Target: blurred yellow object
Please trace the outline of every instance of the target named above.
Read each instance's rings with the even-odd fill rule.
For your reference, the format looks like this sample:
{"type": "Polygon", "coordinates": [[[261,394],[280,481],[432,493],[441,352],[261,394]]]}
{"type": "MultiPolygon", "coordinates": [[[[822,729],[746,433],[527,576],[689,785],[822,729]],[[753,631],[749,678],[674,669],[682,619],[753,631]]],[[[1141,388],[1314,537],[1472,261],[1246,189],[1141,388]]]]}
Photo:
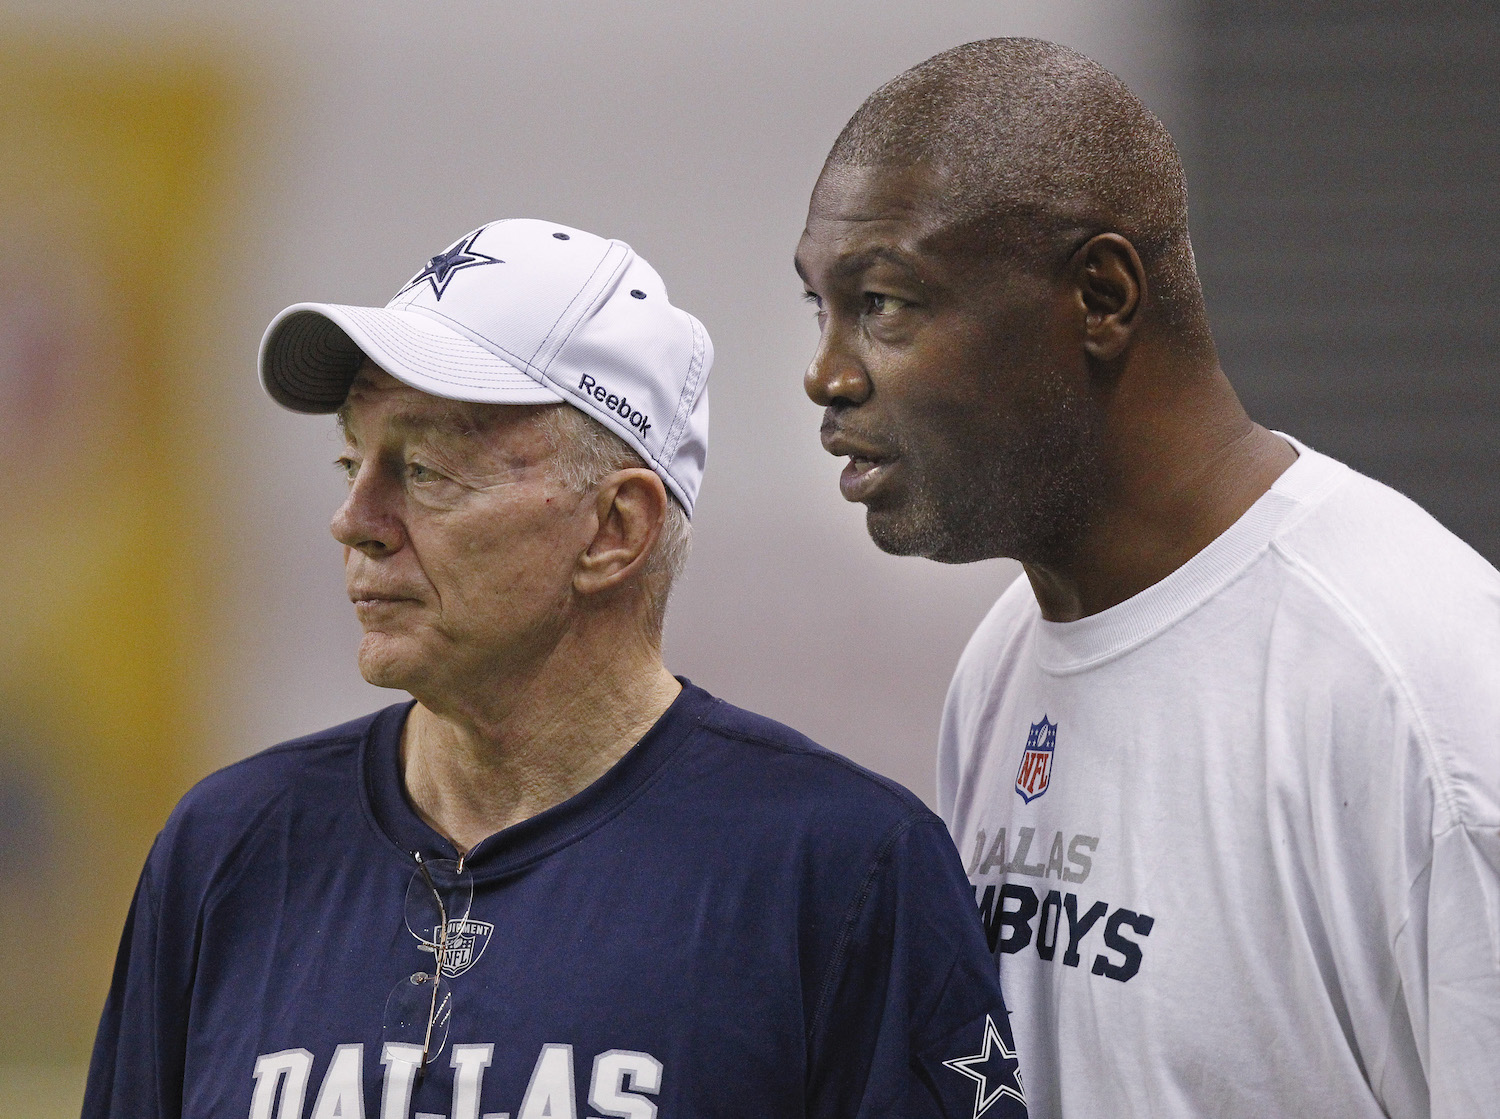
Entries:
{"type": "Polygon", "coordinates": [[[14,1066],[0,1065],[0,1119],[77,1119],[81,1108],[86,1066],[14,1066]]]}
{"type": "MultiPolygon", "coordinates": [[[[206,619],[199,423],[190,414],[185,340],[216,284],[224,200],[217,185],[232,102],[229,85],[210,64],[49,48],[0,48],[0,440],[0,917],[0,1067],[86,1060],[133,883],[155,832],[193,775],[201,737],[201,651],[212,636],[206,619]]],[[[33,1070],[32,1089],[65,1082],[33,1070]]]]}

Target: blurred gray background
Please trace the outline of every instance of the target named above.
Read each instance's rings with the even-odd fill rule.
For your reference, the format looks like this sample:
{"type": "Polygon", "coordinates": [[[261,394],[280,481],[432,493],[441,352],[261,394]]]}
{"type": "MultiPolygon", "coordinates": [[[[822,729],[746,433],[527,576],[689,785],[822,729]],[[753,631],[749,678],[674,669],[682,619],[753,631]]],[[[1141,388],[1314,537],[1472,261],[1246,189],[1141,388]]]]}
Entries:
{"type": "MultiPolygon", "coordinates": [[[[144,74],[186,62],[218,73],[231,94],[215,236],[189,248],[203,290],[183,316],[189,374],[173,407],[195,495],[188,541],[207,577],[182,586],[202,620],[188,645],[194,691],[178,786],[236,757],[401,698],[362,683],[353,664],[358,629],[343,593],[339,552],[325,526],[341,495],[331,423],[281,412],[259,392],[253,359],[263,327],[284,304],[307,299],[382,305],[417,267],[463,232],[498,216],[541,216],[627,240],[660,270],[675,301],[703,319],[716,342],[710,463],[695,522],[695,553],[668,620],[668,664],[732,701],[775,716],[932,798],[934,739],[947,678],[968,634],[1017,569],[1004,561],[954,568],[878,554],[835,487],[839,465],[817,445],[818,412],[799,387],[816,331],[789,263],[820,161],[844,121],[878,84],[936,51],[974,38],[1019,34],[1058,39],[1099,59],[1137,89],[1179,139],[1189,170],[1195,245],[1224,364],[1255,416],[1410,493],[1489,557],[1500,558],[1500,381],[1496,376],[1500,152],[1496,124],[1500,19],[1491,3],[978,2],[906,5],[803,3],[246,0],[215,5],[186,0],[0,0],[0,32],[12,46],[120,61],[144,74]]],[[[107,947],[69,961],[83,994],[48,1010],[55,1051],[0,1051],[0,1116],[67,1114],[109,971],[107,947]]],[[[110,942],[129,898],[124,887],[87,905],[110,942]]],[[[141,833],[110,853],[129,880],[160,812],[150,807],[141,833]]]]}
{"type": "Polygon", "coordinates": [[[1500,264],[1500,8],[1493,0],[1227,3],[1202,1],[1192,7],[1183,90],[1193,136],[1189,164],[1195,249],[1223,364],[1256,419],[1284,430],[1407,493],[1495,563],[1500,558],[1500,264]]]}

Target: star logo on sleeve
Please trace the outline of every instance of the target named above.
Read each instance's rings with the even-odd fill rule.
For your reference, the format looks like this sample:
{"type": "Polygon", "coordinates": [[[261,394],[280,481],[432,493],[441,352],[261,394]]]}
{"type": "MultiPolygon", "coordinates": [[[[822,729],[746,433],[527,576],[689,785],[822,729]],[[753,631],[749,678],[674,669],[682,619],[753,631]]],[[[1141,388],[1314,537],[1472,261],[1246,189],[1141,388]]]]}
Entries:
{"type": "Polygon", "coordinates": [[[402,290],[406,291],[426,280],[431,284],[435,297],[440,300],[454,274],[462,269],[490,264],[504,263],[504,261],[475,251],[472,246],[484,229],[480,229],[459,240],[442,253],[430,259],[422,270],[415,275],[402,290]]]}
{"type": "Polygon", "coordinates": [[[1010,1097],[1024,1106],[1026,1101],[1019,1071],[1019,1063],[1016,1053],[1007,1047],[992,1017],[987,1014],[981,1051],[975,1055],[944,1061],[943,1065],[976,1082],[973,1119],[980,1119],[1001,1097],[1010,1097]]]}

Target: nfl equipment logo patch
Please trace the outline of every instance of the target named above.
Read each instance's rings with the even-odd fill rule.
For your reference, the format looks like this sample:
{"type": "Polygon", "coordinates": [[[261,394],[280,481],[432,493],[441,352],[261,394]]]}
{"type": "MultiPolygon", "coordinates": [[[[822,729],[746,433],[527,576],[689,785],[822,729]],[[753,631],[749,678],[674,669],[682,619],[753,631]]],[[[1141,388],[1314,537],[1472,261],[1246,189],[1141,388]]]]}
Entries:
{"type": "Polygon", "coordinates": [[[1056,740],[1057,724],[1049,721],[1045,715],[1041,721],[1031,725],[1027,741],[1015,782],[1015,790],[1028,804],[1045,793],[1049,785],[1056,740]]]}
{"type": "MultiPolygon", "coordinates": [[[[469,919],[452,919],[448,925],[447,939],[441,969],[444,976],[457,977],[467,971],[483,954],[494,928],[492,923],[469,919]]],[[[420,950],[436,954],[436,946],[424,943],[420,950]]]]}

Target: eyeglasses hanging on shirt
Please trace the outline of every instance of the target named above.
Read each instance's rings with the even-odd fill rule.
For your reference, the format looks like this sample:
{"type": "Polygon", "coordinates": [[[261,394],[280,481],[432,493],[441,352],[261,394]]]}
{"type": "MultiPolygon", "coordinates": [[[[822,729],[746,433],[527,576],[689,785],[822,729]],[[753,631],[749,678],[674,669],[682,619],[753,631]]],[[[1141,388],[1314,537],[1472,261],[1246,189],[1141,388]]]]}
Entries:
{"type": "Polygon", "coordinates": [[[444,974],[454,942],[455,930],[468,918],[473,898],[473,878],[461,859],[427,859],[419,852],[412,852],[417,865],[408,886],[404,910],[406,926],[419,943],[420,950],[434,954],[432,972],[418,971],[400,979],[386,1000],[383,1024],[384,1053],[397,1058],[407,1054],[421,1077],[428,1063],[444,1049],[453,1007],[452,988],[444,974]]]}

